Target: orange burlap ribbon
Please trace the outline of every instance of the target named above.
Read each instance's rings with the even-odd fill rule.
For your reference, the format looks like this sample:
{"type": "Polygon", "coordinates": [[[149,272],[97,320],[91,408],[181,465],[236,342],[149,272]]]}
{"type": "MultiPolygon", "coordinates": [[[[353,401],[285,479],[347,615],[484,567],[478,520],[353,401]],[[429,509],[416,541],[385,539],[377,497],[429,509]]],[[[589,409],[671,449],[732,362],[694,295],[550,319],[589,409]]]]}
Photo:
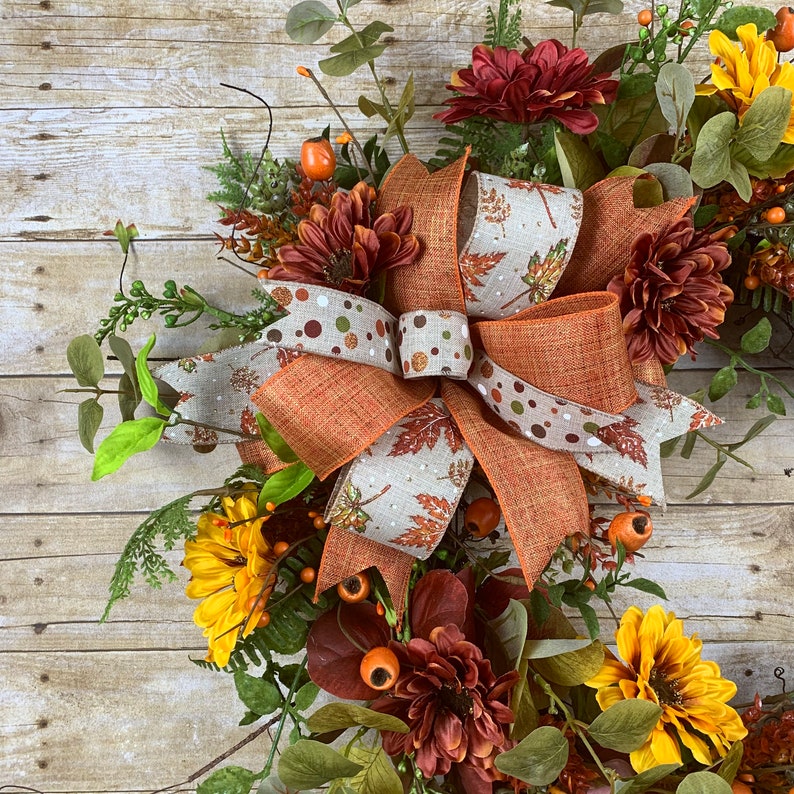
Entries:
{"type": "MultiPolygon", "coordinates": [[[[548,450],[513,432],[471,389],[448,379],[403,380],[381,369],[305,354],[271,376],[251,398],[297,454],[323,479],[362,452],[395,423],[439,392],[494,489],[527,581],[535,581],[562,538],[576,531],[588,532],[588,502],[577,464],[570,453],[548,450]]],[[[689,200],[678,200],[650,210],[634,210],[630,179],[607,180],[608,215],[604,216],[598,191],[585,193],[585,226],[561,284],[564,297],[533,307],[504,320],[478,322],[472,326],[472,340],[504,369],[546,392],[611,413],[619,413],[635,401],[634,375],[627,355],[616,298],[607,292],[576,293],[581,282],[586,290],[602,289],[613,274],[623,270],[631,241],[639,229],[658,231],[689,209],[689,200]],[[588,208],[601,216],[594,225],[588,216],[588,208]],[[573,269],[581,270],[581,278],[567,274],[573,269]]],[[[457,261],[456,230],[460,189],[465,169],[465,158],[431,175],[416,158],[408,154],[392,170],[379,195],[379,211],[386,212],[404,204],[413,207],[413,232],[422,244],[422,255],[414,265],[390,271],[385,306],[395,315],[422,308],[466,312],[457,261]]],[[[317,593],[374,564],[382,574],[399,614],[403,607],[414,557],[333,525],[329,530],[317,583],[317,593]]],[[[658,380],[659,370],[642,373],[658,380]]]]}

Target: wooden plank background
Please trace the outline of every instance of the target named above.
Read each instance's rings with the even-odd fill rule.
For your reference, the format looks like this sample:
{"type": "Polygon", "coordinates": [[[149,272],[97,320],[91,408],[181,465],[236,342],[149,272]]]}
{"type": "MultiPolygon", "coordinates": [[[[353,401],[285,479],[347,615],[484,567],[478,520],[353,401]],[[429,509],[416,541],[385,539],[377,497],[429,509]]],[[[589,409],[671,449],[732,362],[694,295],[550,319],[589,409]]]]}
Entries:
{"type": "MultiPolygon", "coordinates": [[[[109,575],[126,538],[149,510],[195,488],[213,485],[236,461],[228,448],[202,458],[185,449],[159,448],[98,484],[89,483],[92,460],[76,441],[76,397],[58,391],[70,386],[64,352],[70,338],[92,330],[112,298],[120,260],[115,242],[101,236],[118,218],[137,223],[142,233],[125,275],[155,285],[172,276],[223,302],[244,306],[252,283],[213,258],[214,209],[203,199],[215,180],[202,166],[218,160],[221,127],[235,147],[257,149],[264,139],[266,114],[251,101],[218,86],[223,80],[263,94],[273,106],[276,125],[272,145],[275,155],[296,155],[299,142],[335,120],[310,85],[294,75],[297,63],[314,66],[326,49],[295,46],[282,31],[289,0],[250,4],[216,0],[187,4],[158,0],[71,2],[64,0],[5,0],[0,7],[0,161],[5,184],[0,196],[0,443],[3,484],[9,497],[3,504],[0,552],[0,786],[26,786],[48,792],[143,791],[178,783],[248,733],[235,725],[243,713],[227,677],[201,671],[187,659],[203,655],[203,642],[179,585],[154,594],[141,587],[100,626],[109,575]]],[[[670,504],[637,571],[664,584],[671,606],[706,641],[706,650],[739,685],[741,698],[780,689],[772,670],[783,665],[794,682],[790,549],[794,537],[793,420],[783,418],[746,451],[756,470],[729,464],[713,488],[689,503],[684,497],[713,459],[704,446],[686,463],[675,457],[664,466],[670,504]]],[[[352,10],[357,22],[381,17],[396,28],[381,69],[394,91],[414,69],[418,110],[407,136],[420,156],[431,153],[440,128],[433,120],[450,70],[467,62],[472,45],[481,38],[485,0],[366,0],[352,10]]],[[[592,53],[630,37],[639,3],[633,1],[619,19],[596,14],[579,41],[592,53]]],[[[533,0],[524,0],[526,34],[534,40],[554,35],[570,43],[569,14],[533,0]]],[[[743,410],[750,386],[744,382],[717,409],[733,421],[717,432],[725,439],[739,439],[755,418],[743,410]]],[[[367,127],[355,110],[357,94],[372,89],[358,76],[326,83],[356,130],[367,127]]],[[[717,360],[704,354],[697,365],[676,375],[672,384],[684,393],[706,383],[717,360]]],[[[162,334],[157,352],[168,357],[189,353],[199,341],[162,334]]],[[[267,745],[264,738],[244,748],[234,762],[261,768],[267,745]]],[[[792,382],[790,348],[768,362],[792,382]]],[[[129,339],[137,346],[152,329],[136,322],[129,339]]],[[[705,50],[693,68],[706,74],[705,50]]],[[[109,410],[104,432],[116,418],[109,410]]]]}

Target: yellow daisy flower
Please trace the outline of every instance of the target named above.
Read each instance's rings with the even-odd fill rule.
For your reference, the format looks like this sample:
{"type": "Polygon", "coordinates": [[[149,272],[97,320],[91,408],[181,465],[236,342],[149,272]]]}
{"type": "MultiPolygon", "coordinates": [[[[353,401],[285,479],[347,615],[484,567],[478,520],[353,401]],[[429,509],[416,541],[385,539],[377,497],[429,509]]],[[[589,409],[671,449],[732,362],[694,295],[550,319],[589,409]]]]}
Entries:
{"type": "Polygon", "coordinates": [[[188,597],[202,600],[194,612],[194,620],[208,639],[208,652],[206,660],[225,667],[242,628],[242,636],[247,636],[257,625],[276,580],[275,562],[276,556],[262,533],[262,526],[268,516],[258,516],[255,496],[244,495],[239,498],[223,497],[222,504],[224,515],[205,513],[200,517],[195,541],[186,541],[183,564],[192,574],[186,589],[188,597]]]}
{"type": "MultiPolygon", "coordinates": [[[[771,86],[781,86],[794,92],[794,67],[790,62],[777,63],[777,51],[772,41],[766,40],[764,34],[758,34],[756,26],[751,23],[737,27],[736,32],[741,43],[741,47],[717,29],[711,32],[709,38],[710,52],[718,58],[717,62],[711,65],[712,85],[705,84],[697,86],[697,94],[702,95],[717,94],[736,112],[740,122],[746,112],[762,91],[771,86]]],[[[794,143],[794,109],[793,107],[787,130],[782,140],[783,143],[794,143]]]]}
{"type": "Polygon", "coordinates": [[[596,697],[602,711],[620,700],[636,698],[655,702],[664,712],[645,744],[630,755],[631,766],[639,773],[657,765],[682,763],[681,746],[687,747],[698,762],[707,765],[726,754],[732,743],[744,737],[747,732],[737,712],[726,704],[736,693],[735,683],[721,677],[718,664],[701,660],[702,642],[695,636],[683,637],[683,623],[672,613],[666,613],[661,606],[655,605],[645,614],[635,605],[627,610],[615,635],[619,653],[625,663],[609,653],[600,672],[586,684],[597,689],[596,697]]]}

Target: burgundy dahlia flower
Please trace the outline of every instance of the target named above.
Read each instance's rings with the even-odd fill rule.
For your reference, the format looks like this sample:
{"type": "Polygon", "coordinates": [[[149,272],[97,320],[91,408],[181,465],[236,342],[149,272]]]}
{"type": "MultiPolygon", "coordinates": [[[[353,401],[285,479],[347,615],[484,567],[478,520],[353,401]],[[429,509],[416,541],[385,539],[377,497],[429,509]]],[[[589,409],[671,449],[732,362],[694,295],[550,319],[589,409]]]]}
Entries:
{"type": "Polygon", "coordinates": [[[509,725],[516,719],[507,704],[509,693],[519,677],[515,670],[497,678],[478,646],[468,641],[457,626],[452,624],[432,630],[429,639],[414,638],[405,645],[392,641],[389,646],[399,658],[401,673],[392,691],[372,702],[371,709],[399,717],[410,727],[409,734],[382,731],[383,748],[389,755],[414,754],[416,764],[426,778],[453,772],[459,776],[468,794],[491,794],[493,781],[505,779],[494,766],[495,755],[513,746],[508,737],[509,725]]]}
{"type": "Polygon", "coordinates": [[[301,221],[298,226],[299,243],[282,245],[278,252],[279,263],[268,270],[269,279],[296,281],[308,284],[325,285],[362,296],[372,279],[387,269],[412,263],[419,254],[419,241],[410,232],[413,217],[410,207],[401,207],[372,219],[370,208],[370,187],[361,181],[348,194],[340,190],[332,197],[330,209],[317,203],[311,208],[308,219],[301,221]]]}
{"type": "Polygon", "coordinates": [[[693,346],[705,337],[719,338],[715,330],[723,321],[726,310],[733,300],[733,292],[722,280],[720,273],[729,266],[731,259],[725,243],[712,239],[708,233],[695,231],[692,218],[688,215],[670,225],[662,234],[641,233],[632,241],[629,263],[624,272],[616,275],[606,288],[618,296],[629,355],[632,362],[646,361],[657,355],[662,364],[671,364],[688,351],[694,360],[693,346]]]}
{"type": "Polygon", "coordinates": [[[589,107],[595,104],[608,104],[616,98],[618,81],[609,79],[607,73],[593,75],[586,52],[579,48],[570,49],[554,39],[540,42],[534,49],[521,52],[500,46],[493,49],[483,44],[476,45],[472,53],[472,67],[455,71],[447,88],[461,94],[444,101],[451,108],[433,116],[449,125],[473,116],[483,116],[509,122],[531,124],[555,117],[573,133],[588,134],[596,129],[599,120],[589,107]]]}

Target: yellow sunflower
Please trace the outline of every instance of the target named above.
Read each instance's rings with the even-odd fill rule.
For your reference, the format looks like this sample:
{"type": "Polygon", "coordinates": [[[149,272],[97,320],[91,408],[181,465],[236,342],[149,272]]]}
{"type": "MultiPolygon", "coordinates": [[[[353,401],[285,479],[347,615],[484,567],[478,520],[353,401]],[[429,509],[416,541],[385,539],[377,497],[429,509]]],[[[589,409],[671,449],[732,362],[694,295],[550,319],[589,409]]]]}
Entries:
{"type": "MultiPolygon", "coordinates": [[[[772,41],[766,40],[764,34],[758,34],[756,26],[750,22],[735,29],[742,47],[734,43],[724,34],[716,29],[711,32],[709,38],[710,51],[719,60],[710,66],[713,85],[704,84],[697,86],[697,93],[702,96],[716,93],[736,112],[740,122],[746,112],[760,93],[770,86],[780,86],[794,92],[794,67],[790,62],[777,63],[777,51],[772,41]]],[[[794,109],[793,107],[787,130],[782,140],[783,143],[794,143],[794,109]]]]}
{"type": "Polygon", "coordinates": [[[597,689],[596,697],[602,711],[620,700],[636,698],[655,702],[664,712],[645,744],[630,755],[631,766],[639,773],[657,765],[682,762],[681,746],[688,748],[697,762],[707,765],[725,755],[733,742],[744,737],[747,732],[737,712],[726,704],[736,693],[736,684],[721,677],[718,664],[701,660],[702,642],[696,637],[683,637],[683,623],[672,613],[666,613],[661,606],[655,605],[645,614],[636,606],[630,607],[623,616],[615,636],[618,650],[625,663],[608,654],[601,671],[586,684],[597,689]]]}
{"type": "Polygon", "coordinates": [[[224,515],[205,513],[200,517],[195,541],[186,541],[183,565],[192,573],[185,592],[190,598],[203,599],[194,612],[194,622],[204,629],[204,636],[208,638],[207,660],[222,666],[227,664],[241,628],[243,636],[247,636],[259,622],[276,579],[275,564],[276,556],[261,530],[266,516],[258,517],[255,496],[244,495],[239,498],[223,497],[222,504],[224,515]]]}

